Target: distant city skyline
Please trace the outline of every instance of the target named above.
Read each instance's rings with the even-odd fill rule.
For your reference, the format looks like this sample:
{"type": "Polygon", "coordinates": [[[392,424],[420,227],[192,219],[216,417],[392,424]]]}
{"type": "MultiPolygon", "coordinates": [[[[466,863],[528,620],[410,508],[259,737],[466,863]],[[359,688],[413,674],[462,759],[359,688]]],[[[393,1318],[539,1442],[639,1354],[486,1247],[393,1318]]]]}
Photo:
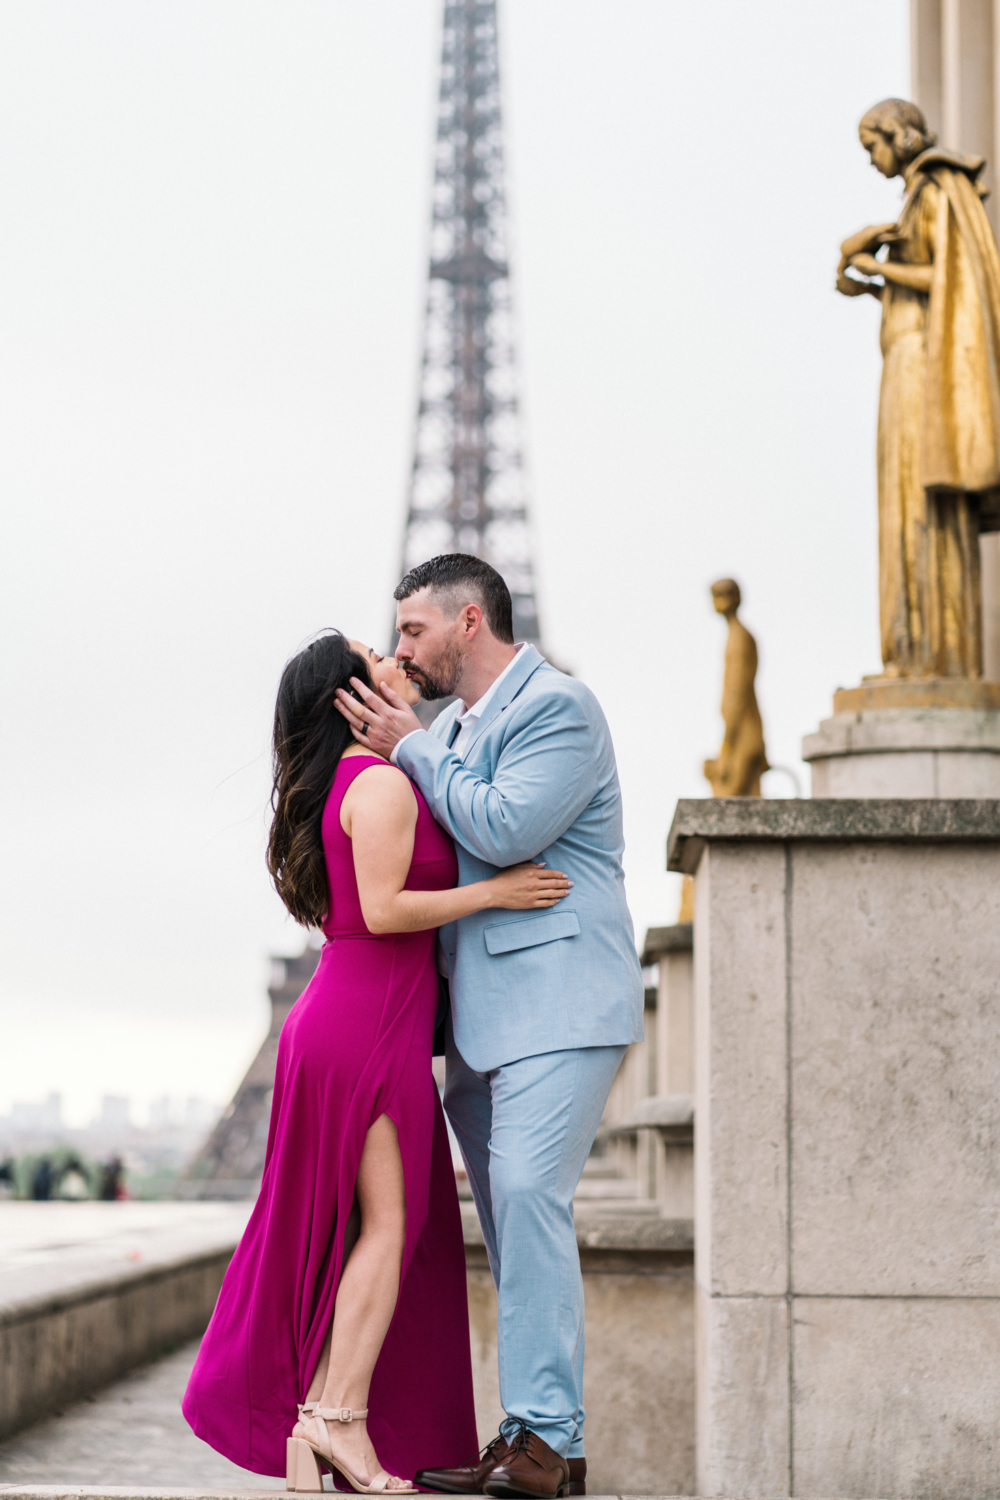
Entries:
{"type": "Polygon", "coordinates": [[[63,1094],[54,1090],[42,1099],[29,1100],[13,1098],[8,1114],[0,1115],[0,1134],[42,1136],[80,1129],[118,1134],[134,1129],[158,1131],[163,1130],[207,1131],[215,1122],[220,1106],[197,1096],[159,1096],[134,1111],[132,1099],[127,1096],[103,1095],[97,1111],[89,1120],[72,1125],[63,1115],[63,1094]]]}

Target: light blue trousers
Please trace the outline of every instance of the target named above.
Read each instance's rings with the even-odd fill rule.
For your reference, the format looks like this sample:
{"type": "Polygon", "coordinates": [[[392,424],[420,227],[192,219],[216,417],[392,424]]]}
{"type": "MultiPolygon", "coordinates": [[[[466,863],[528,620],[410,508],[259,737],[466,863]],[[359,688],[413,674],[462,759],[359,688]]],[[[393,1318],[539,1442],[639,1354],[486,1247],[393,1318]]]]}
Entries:
{"type": "Polygon", "coordinates": [[[469,1068],[456,1049],[449,1022],[444,1104],[460,1146],[480,1220],[498,1296],[498,1355],[501,1402],[508,1417],[523,1422],[562,1456],[583,1456],[584,1298],[573,1216],[573,1196],[594,1139],[612,1083],[627,1049],[623,1046],[566,1050],[522,1059],[482,1075],[469,1068]]]}

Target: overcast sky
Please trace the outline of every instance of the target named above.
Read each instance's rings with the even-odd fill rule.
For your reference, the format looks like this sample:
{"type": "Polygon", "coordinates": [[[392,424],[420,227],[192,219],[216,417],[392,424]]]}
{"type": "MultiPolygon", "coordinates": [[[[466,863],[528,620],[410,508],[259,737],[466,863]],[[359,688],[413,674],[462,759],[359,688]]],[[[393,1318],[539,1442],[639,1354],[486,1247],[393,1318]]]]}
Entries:
{"type": "MultiPolygon", "coordinates": [[[[3,664],[0,1108],[61,1089],[74,1122],[90,1117],[102,1092],[131,1094],[140,1116],[155,1095],[228,1097],[266,1027],[266,955],[302,946],[263,869],[271,707],[282,662],[315,630],[331,624],[383,646],[400,551],[424,283],[441,0],[5,0],[0,7],[0,307],[3,664]]],[[[801,737],[830,712],[832,691],[878,668],[874,438],[879,368],[877,304],[839,299],[831,289],[839,240],[860,225],[894,218],[900,191],[874,174],[856,139],[857,119],[876,99],[908,92],[906,0],[499,0],[512,248],[543,629],[552,650],[597,692],[612,725],[625,795],[628,889],[638,934],[677,915],[677,878],[664,873],[664,840],[677,797],[707,795],[700,762],[718,749],[723,623],[712,613],[708,583],[734,574],[762,656],[758,689],[771,761],[798,769],[801,737]]]]}

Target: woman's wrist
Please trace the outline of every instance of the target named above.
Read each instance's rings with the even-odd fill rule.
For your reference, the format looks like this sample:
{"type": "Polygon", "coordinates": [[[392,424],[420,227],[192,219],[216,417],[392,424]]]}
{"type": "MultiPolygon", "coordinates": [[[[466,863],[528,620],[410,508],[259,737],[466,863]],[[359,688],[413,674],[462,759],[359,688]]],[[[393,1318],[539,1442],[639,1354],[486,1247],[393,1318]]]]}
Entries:
{"type": "Polygon", "coordinates": [[[473,911],[480,911],[488,909],[494,904],[491,900],[490,881],[478,881],[468,887],[475,896],[476,904],[473,911]]]}

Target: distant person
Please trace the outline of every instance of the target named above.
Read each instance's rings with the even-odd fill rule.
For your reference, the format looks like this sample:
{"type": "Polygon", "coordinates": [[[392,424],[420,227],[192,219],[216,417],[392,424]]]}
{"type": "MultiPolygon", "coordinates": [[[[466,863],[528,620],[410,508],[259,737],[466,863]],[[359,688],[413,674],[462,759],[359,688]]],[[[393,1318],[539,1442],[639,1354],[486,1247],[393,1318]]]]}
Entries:
{"type": "Polygon", "coordinates": [[[100,1166],[100,1182],[98,1196],[101,1201],[116,1201],[126,1198],[123,1177],[124,1167],[121,1158],[116,1155],[100,1166]]]}
{"type": "Polygon", "coordinates": [[[37,1163],[32,1174],[31,1185],[33,1201],[49,1201],[52,1196],[55,1178],[52,1161],[47,1157],[43,1156],[37,1163]]]}
{"type": "Polygon", "coordinates": [[[427,731],[421,727],[406,697],[384,680],[377,694],[360,679],[337,697],[360,745],[396,760],[423,794],[434,816],[456,841],[461,889],[518,860],[541,859],[566,871],[574,883],[572,897],[554,911],[518,916],[474,911],[441,930],[451,987],[445,1105],[459,1142],[476,1203],[497,1291],[500,1392],[507,1419],[479,1460],[470,1442],[462,1467],[427,1465],[414,1476],[425,1487],[450,1493],[542,1497],[585,1492],[583,1286],[573,1220],[573,1197],[626,1046],[643,1037],[643,986],[624,889],[622,805],[613,747],[602,709],[588,687],[552,668],[532,645],[513,641],[511,598],[503,578],[483,560],[450,553],[414,568],[396,588],[399,663],[427,698],[458,697],[427,731]]]}
{"type": "Polygon", "coordinates": [[[9,1198],[15,1196],[16,1190],[16,1173],[15,1162],[13,1158],[9,1157],[0,1163],[0,1197],[9,1198]]]}
{"type": "Polygon", "coordinates": [[[327,936],[318,967],[281,1031],[264,1176],[257,1203],[226,1275],[185,1396],[183,1412],[198,1435],[241,1467],[271,1476],[286,1462],[289,1488],[319,1492],[323,1467],[340,1473],[357,1492],[414,1493],[410,1478],[419,1464],[459,1465],[476,1447],[463,1233],[446,1127],[430,1064],[439,997],[434,941],[438,927],[486,910],[517,912],[521,921],[555,905],[570,888],[564,875],[524,860],[456,888],[455,848],[405,774],[355,742],[337,707],[337,691],[355,681],[390,691],[394,701],[413,703],[420,697],[395,660],[334,632],[320,637],[287,664],[281,679],[274,721],[274,813],[267,859],[278,891],[293,918],[327,936]]]}

